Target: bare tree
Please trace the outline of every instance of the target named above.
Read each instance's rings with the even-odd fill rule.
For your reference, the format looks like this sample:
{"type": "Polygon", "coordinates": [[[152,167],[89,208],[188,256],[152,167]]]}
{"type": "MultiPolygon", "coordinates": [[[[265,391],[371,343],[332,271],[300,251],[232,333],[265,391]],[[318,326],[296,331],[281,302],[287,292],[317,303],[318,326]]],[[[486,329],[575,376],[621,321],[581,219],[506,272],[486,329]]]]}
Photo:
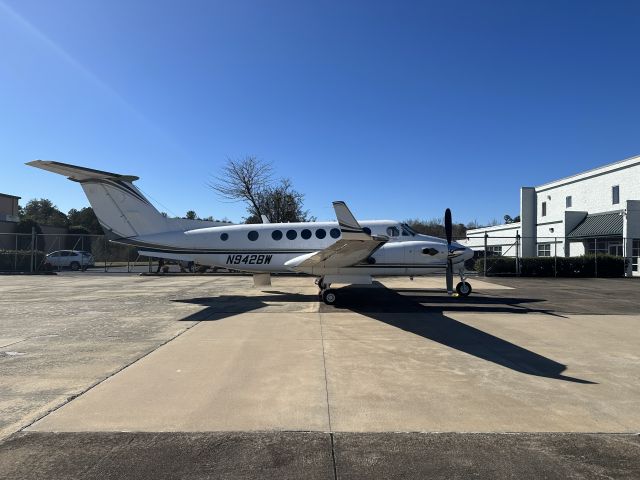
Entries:
{"type": "Polygon", "coordinates": [[[249,216],[246,221],[248,223],[261,223],[261,215],[265,215],[270,222],[278,223],[314,221],[315,217],[310,217],[308,210],[303,210],[303,203],[304,195],[293,188],[290,179],[281,179],[278,184],[266,187],[257,194],[257,199],[260,210],[260,213],[250,206],[248,210],[249,216]]]}
{"type": "Polygon", "coordinates": [[[308,211],[303,210],[303,203],[304,195],[294,189],[289,179],[281,179],[276,182],[273,178],[273,169],[270,163],[262,162],[252,155],[239,160],[229,159],[223,169],[223,174],[215,177],[215,181],[208,185],[224,198],[233,201],[247,201],[248,216],[245,223],[261,223],[263,214],[271,222],[281,223],[292,222],[301,222],[313,220],[308,211]]]}
{"type": "Polygon", "coordinates": [[[216,177],[214,182],[210,182],[209,186],[222,197],[232,201],[247,201],[260,218],[263,213],[260,208],[259,193],[269,186],[272,181],[272,175],[273,171],[272,164],[258,160],[255,156],[248,156],[242,159],[228,159],[221,175],[216,177]]]}

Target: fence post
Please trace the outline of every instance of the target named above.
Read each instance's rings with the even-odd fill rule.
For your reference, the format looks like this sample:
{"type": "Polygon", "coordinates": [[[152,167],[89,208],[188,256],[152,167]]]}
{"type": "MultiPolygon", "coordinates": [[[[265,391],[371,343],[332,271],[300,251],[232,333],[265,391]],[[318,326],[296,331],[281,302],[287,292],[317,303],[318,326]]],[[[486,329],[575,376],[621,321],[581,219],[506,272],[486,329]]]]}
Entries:
{"type": "Polygon", "coordinates": [[[487,275],[487,253],[488,235],[485,231],[484,240],[484,259],[483,272],[483,276],[486,277],[487,275]]]}
{"type": "Polygon", "coordinates": [[[516,275],[520,277],[520,264],[519,260],[520,254],[519,256],[520,242],[520,235],[518,230],[516,233],[516,275]]]}
{"type": "Polygon", "coordinates": [[[554,237],[554,277],[558,278],[557,277],[557,237],[554,237]]]}
{"type": "Polygon", "coordinates": [[[107,272],[107,241],[106,234],[103,238],[103,243],[104,261],[104,271],[107,272]]]}
{"type": "Polygon", "coordinates": [[[597,259],[598,247],[597,238],[595,241],[594,260],[594,275],[596,279],[598,277],[597,268],[597,259]]]}
{"type": "Polygon", "coordinates": [[[15,241],[14,260],[14,271],[17,271],[18,246],[18,242],[19,234],[16,233],[15,236],[15,241]]]}
{"type": "Polygon", "coordinates": [[[35,232],[35,227],[32,226],[31,231],[31,244],[30,265],[30,272],[33,273],[34,269],[34,264],[35,262],[34,257],[35,251],[34,253],[36,239],[35,232]]]}

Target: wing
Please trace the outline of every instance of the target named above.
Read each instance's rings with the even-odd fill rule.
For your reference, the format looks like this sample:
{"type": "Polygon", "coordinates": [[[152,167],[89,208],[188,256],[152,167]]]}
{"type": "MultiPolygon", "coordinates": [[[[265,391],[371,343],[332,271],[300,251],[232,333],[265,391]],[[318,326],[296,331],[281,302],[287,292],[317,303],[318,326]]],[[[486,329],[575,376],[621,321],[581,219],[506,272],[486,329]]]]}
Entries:
{"type": "Polygon", "coordinates": [[[351,266],[361,262],[371,256],[374,252],[388,241],[388,237],[380,236],[372,236],[365,233],[344,202],[338,201],[333,204],[342,234],[341,238],[330,246],[317,252],[300,256],[290,260],[284,264],[295,270],[317,267],[328,268],[339,268],[351,266]]]}

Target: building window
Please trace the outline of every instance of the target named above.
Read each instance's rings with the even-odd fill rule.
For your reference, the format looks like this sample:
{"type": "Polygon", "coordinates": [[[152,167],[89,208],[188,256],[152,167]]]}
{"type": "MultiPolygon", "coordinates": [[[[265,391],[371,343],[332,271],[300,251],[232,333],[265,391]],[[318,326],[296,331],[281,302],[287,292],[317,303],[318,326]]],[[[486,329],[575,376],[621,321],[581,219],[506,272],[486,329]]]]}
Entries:
{"type": "Polygon", "coordinates": [[[341,234],[340,230],[336,228],[332,228],[330,231],[330,236],[335,239],[339,238],[341,234]]]}
{"type": "Polygon", "coordinates": [[[538,244],[537,246],[538,256],[541,257],[550,257],[551,255],[551,244],[549,243],[545,243],[543,244],[538,244]]]}
{"type": "Polygon", "coordinates": [[[619,186],[617,185],[612,187],[612,204],[618,204],[620,203],[619,190],[619,186]]]}
{"type": "Polygon", "coordinates": [[[315,234],[318,239],[324,239],[326,236],[326,230],[322,229],[317,229],[319,230],[316,230],[315,234]]]}
{"type": "Polygon", "coordinates": [[[567,196],[566,199],[566,208],[571,208],[572,206],[572,196],[567,196]]]}
{"type": "Polygon", "coordinates": [[[640,239],[634,239],[632,245],[632,271],[637,272],[638,272],[638,268],[640,253],[640,239]]]}
{"type": "Polygon", "coordinates": [[[547,215],[547,206],[546,202],[542,202],[541,209],[541,216],[543,217],[547,215]]]}
{"type": "Polygon", "coordinates": [[[247,236],[250,241],[255,241],[258,239],[259,235],[257,231],[249,231],[247,236]]]}
{"type": "Polygon", "coordinates": [[[296,230],[288,230],[286,234],[286,235],[289,240],[293,240],[296,239],[297,235],[297,234],[296,230]]]}
{"type": "Polygon", "coordinates": [[[594,239],[587,241],[587,254],[608,254],[607,241],[603,240],[594,239]]]}
{"type": "Polygon", "coordinates": [[[310,239],[312,235],[311,231],[308,229],[303,229],[301,232],[301,237],[306,240],[310,239]]]}
{"type": "Polygon", "coordinates": [[[496,256],[501,256],[502,254],[502,246],[487,246],[487,252],[489,255],[496,256]]]}
{"type": "Polygon", "coordinates": [[[271,235],[273,239],[274,240],[278,241],[282,239],[283,235],[281,231],[279,230],[274,230],[271,235]]]}

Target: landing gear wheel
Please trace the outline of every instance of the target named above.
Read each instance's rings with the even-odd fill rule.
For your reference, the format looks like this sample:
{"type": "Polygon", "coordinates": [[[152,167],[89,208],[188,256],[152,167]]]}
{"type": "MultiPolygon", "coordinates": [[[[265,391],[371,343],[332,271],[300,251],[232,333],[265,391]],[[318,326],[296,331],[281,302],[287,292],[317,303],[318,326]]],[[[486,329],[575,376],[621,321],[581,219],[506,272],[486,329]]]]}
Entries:
{"type": "Polygon", "coordinates": [[[321,294],[323,302],[328,305],[332,305],[336,303],[337,297],[336,292],[330,289],[325,289],[327,290],[323,290],[321,294]]]}
{"type": "Polygon", "coordinates": [[[472,291],[472,287],[471,287],[470,283],[466,282],[459,282],[456,287],[456,292],[461,296],[465,297],[470,295],[472,291]]]}

